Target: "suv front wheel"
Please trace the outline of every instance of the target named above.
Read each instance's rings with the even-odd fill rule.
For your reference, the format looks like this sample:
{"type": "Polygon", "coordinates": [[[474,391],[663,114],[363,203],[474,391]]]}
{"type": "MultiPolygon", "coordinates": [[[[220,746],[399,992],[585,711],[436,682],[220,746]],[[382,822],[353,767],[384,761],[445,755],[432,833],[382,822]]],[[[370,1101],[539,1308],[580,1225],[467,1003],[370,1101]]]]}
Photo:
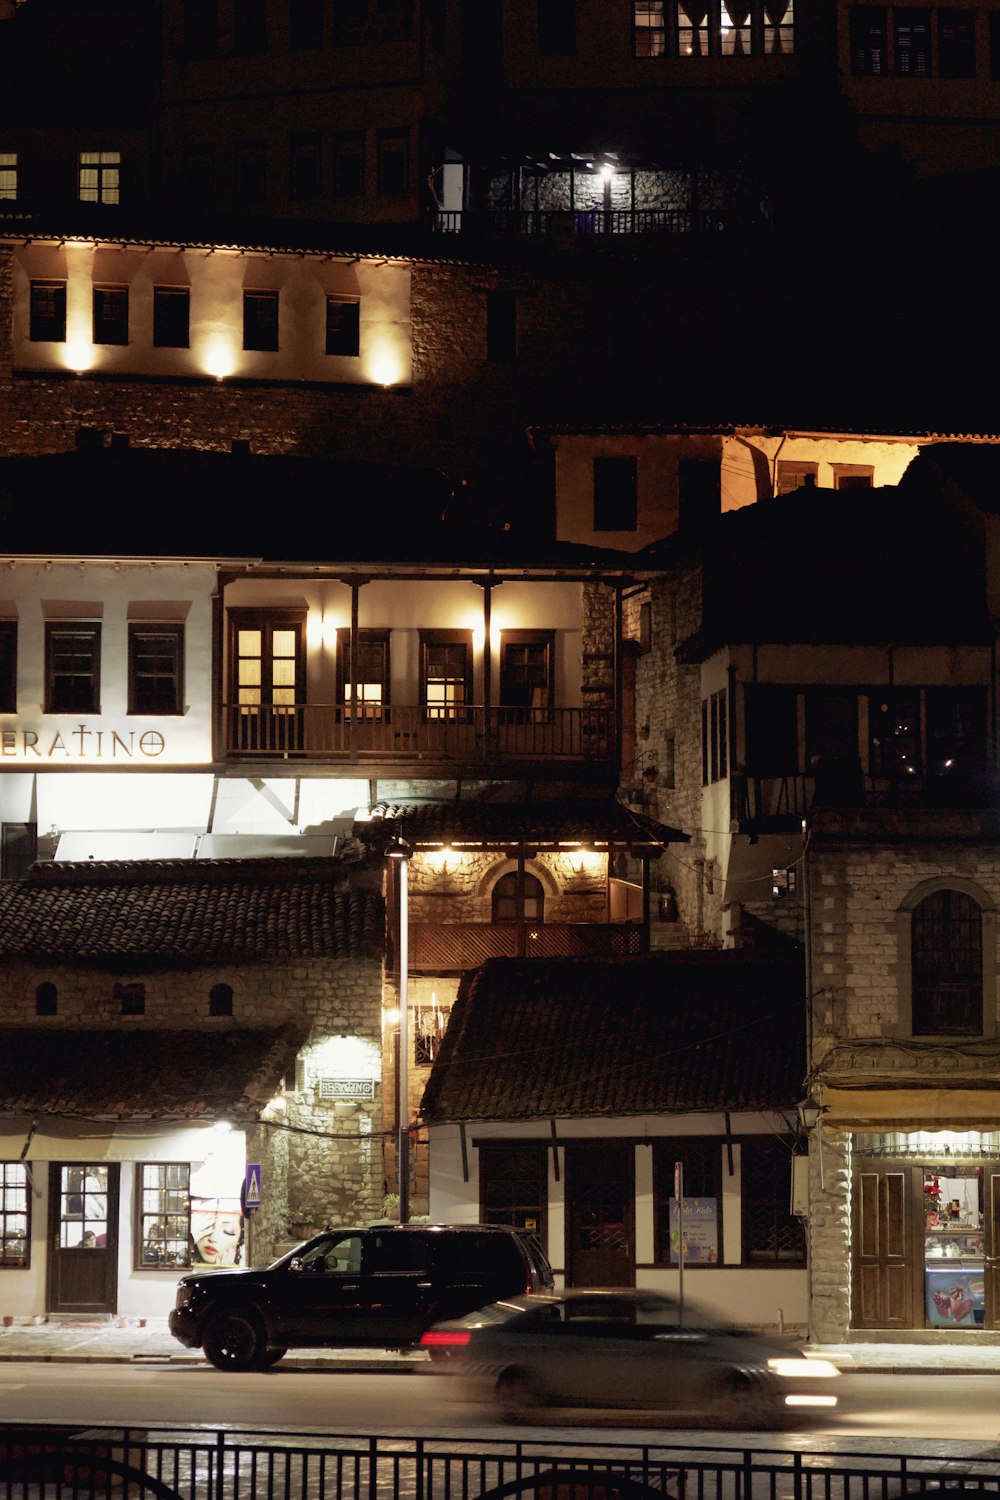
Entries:
{"type": "Polygon", "coordinates": [[[225,1371],[246,1371],[262,1368],[267,1354],[263,1329],[255,1315],[236,1308],[226,1308],[213,1315],[204,1328],[202,1345],[205,1355],[216,1368],[225,1371]]]}

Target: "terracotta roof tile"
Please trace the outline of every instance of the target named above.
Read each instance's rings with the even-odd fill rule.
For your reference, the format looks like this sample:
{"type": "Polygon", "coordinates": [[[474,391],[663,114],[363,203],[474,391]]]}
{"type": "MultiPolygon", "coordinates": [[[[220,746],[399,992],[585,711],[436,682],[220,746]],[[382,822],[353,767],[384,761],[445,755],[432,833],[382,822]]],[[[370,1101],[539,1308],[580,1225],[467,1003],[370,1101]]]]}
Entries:
{"type": "Polygon", "coordinates": [[[448,801],[421,803],[382,803],[373,808],[371,820],[355,824],[355,836],[376,846],[399,834],[414,844],[481,843],[503,846],[520,842],[541,845],[575,841],[579,842],[654,845],[687,841],[688,835],[634,812],[610,797],[541,801],[448,801]]]}

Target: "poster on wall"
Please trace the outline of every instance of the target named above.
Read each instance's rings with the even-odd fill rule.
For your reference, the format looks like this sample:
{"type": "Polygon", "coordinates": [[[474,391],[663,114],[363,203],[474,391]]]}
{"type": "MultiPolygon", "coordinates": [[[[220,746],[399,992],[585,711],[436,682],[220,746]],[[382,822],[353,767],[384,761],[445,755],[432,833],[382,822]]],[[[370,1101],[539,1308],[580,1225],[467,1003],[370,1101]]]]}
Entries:
{"type": "Polygon", "coordinates": [[[238,1194],[236,1197],[192,1198],[190,1215],[191,1233],[191,1262],[193,1266],[221,1267],[238,1265],[241,1261],[244,1241],[244,1222],[238,1194]]]}
{"type": "MultiPolygon", "coordinates": [[[[683,1197],[683,1248],[685,1265],[715,1264],[718,1260],[718,1210],[717,1199],[713,1197],[697,1198],[683,1197]]],[[[681,1232],[680,1217],[676,1198],[671,1198],[669,1214],[670,1236],[670,1262],[678,1265],[681,1232]]]]}

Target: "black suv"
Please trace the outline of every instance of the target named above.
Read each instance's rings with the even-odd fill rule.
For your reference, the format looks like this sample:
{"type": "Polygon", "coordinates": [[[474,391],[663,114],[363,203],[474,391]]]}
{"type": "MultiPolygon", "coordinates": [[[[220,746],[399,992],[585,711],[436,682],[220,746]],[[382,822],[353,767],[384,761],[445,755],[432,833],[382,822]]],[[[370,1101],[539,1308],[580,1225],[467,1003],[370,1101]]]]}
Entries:
{"type": "Polygon", "coordinates": [[[211,1271],[182,1277],[169,1320],[170,1332],[187,1348],[201,1347],[215,1367],[231,1371],[269,1368],[291,1347],[309,1346],[403,1348],[416,1345],[430,1323],[458,1316],[507,1296],[553,1288],[553,1274],[539,1243],[530,1232],[510,1226],[487,1225],[454,1226],[422,1223],[324,1231],[262,1270],[211,1271]]]}

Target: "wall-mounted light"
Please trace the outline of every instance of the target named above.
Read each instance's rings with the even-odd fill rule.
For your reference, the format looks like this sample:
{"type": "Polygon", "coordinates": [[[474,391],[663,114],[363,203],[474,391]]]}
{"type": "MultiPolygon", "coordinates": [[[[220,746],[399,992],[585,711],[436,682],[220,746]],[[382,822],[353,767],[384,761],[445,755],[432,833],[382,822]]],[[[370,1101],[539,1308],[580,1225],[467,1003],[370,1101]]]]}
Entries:
{"type": "Polygon", "coordinates": [[[798,1119],[804,1129],[811,1130],[820,1122],[825,1108],[814,1095],[810,1096],[797,1104],[798,1119]]]}
{"type": "Polygon", "coordinates": [[[408,1063],[409,1043],[408,1010],[409,920],[408,865],[413,853],[412,845],[401,837],[396,837],[385,848],[385,857],[395,862],[398,869],[399,893],[399,1024],[397,1058],[397,1154],[399,1223],[409,1223],[410,1139],[408,1125],[409,1112],[408,1097],[408,1063]]]}

